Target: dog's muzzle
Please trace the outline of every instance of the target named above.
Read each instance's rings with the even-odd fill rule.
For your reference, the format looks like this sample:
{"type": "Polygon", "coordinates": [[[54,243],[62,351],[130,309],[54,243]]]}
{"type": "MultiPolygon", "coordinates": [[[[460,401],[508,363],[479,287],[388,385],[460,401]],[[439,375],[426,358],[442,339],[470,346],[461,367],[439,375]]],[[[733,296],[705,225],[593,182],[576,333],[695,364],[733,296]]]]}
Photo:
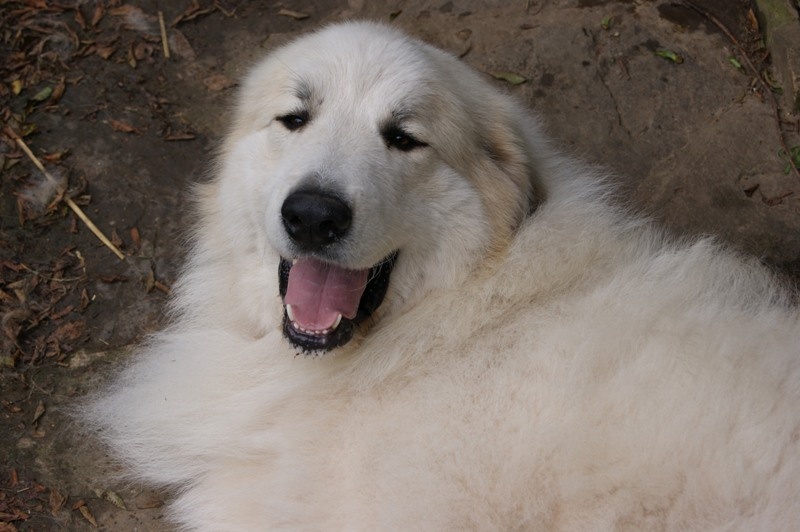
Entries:
{"type": "Polygon", "coordinates": [[[290,342],[305,351],[329,350],[344,345],[353,337],[355,327],[369,317],[381,304],[388,288],[390,274],[396,258],[396,252],[371,268],[356,270],[343,268],[331,262],[320,260],[315,256],[324,256],[346,236],[352,224],[352,209],[339,195],[315,189],[302,189],[291,193],[285,200],[281,209],[282,224],[299,257],[291,261],[282,258],[279,268],[279,285],[285,308],[283,330],[290,342]]]}

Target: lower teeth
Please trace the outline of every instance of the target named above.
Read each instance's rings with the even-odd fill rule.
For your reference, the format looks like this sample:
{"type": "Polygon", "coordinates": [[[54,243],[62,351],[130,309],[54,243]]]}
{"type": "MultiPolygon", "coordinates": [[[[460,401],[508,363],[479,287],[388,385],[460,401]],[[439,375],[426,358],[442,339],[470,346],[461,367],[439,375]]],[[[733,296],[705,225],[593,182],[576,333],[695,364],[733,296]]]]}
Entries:
{"type": "Polygon", "coordinates": [[[293,328],[305,334],[317,336],[324,336],[329,334],[335,330],[340,324],[342,319],[342,315],[338,313],[336,320],[329,328],[322,330],[317,330],[307,329],[299,325],[295,320],[293,311],[291,305],[285,305],[287,315],[293,328]]]}

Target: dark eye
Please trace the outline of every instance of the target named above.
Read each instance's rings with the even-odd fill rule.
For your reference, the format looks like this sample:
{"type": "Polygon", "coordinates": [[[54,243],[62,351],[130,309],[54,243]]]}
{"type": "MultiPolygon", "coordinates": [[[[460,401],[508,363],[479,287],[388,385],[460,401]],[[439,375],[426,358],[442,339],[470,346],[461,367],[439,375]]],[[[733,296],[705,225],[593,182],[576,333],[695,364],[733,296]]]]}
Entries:
{"type": "Polygon", "coordinates": [[[304,126],[309,120],[309,114],[305,111],[294,113],[279,116],[275,119],[281,122],[286,129],[293,131],[297,130],[304,126]]]}
{"type": "Polygon", "coordinates": [[[428,145],[418,140],[397,126],[389,126],[382,134],[383,137],[388,147],[397,149],[405,152],[428,145]]]}

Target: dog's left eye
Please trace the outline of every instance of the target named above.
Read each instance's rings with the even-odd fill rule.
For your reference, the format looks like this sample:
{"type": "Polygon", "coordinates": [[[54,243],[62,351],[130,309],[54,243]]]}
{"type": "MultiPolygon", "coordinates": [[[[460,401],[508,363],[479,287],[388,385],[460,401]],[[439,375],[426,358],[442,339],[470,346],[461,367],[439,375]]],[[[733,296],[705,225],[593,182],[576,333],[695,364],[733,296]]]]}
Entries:
{"type": "Polygon", "coordinates": [[[288,130],[292,131],[302,128],[309,120],[309,116],[307,112],[304,111],[296,113],[292,113],[285,115],[279,116],[275,119],[283,124],[288,130]]]}
{"type": "Polygon", "coordinates": [[[418,140],[411,135],[396,126],[389,126],[382,134],[383,137],[388,147],[407,152],[417,148],[427,146],[427,144],[418,140]]]}

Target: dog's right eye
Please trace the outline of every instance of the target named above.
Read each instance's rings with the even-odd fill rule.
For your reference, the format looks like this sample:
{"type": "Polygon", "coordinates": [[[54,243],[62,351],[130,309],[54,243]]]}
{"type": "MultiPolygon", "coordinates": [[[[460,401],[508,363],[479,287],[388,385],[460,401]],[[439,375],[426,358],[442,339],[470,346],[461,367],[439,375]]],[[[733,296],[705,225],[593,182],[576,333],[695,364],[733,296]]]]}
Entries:
{"type": "Polygon", "coordinates": [[[427,146],[427,144],[418,140],[408,133],[399,127],[394,125],[389,125],[382,133],[384,139],[388,147],[395,148],[401,151],[407,152],[418,148],[427,146]]]}
{"type": "Polygon", "coordinates": [[[304,112],[292,113],[275,118],[284,125],[284,127],[290,131],[294,131],[299,129],[305,125],[309,120],[309,116],[307,112],[303,111],[304,112]]]}

